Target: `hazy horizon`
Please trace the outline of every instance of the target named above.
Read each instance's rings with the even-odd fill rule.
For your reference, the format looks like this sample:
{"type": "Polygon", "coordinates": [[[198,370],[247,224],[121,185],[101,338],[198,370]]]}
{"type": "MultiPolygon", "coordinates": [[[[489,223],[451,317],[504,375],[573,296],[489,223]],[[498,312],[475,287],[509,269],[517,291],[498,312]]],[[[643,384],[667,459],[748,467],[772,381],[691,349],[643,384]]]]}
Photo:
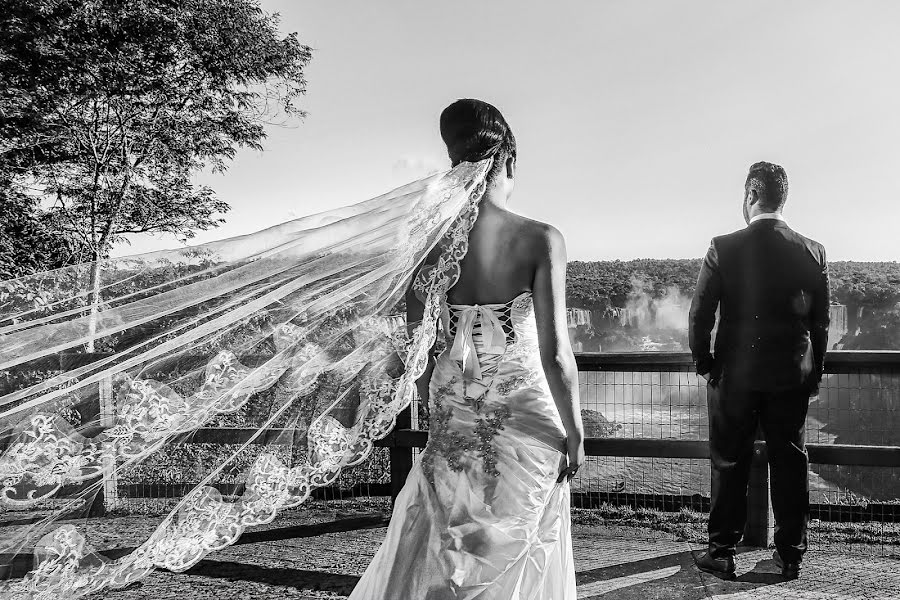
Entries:
{"type": "MultiPolygon", "coordinates": [[[[510,209],[557,226],[566,235],[570,260],[702,257],[712,236],[742,228],[741,198],[747,167],[758,159],[778,162],[789,172],[790,194],[785,214],[790,226],[826,245],[830,261],[897,261],[900,256],[895,240],[900,186],[900,86],[893,75],[900,53],[900,3],[815,1],[734,3],[704,2],[491,2],[461,0],[451,5],[400,1],[385,3],[263,0],[263,9],[282,13],[282,32],[297,31],[300,40],[313,48],[308,94],[298,102],[310,115],[296,126],[270,129],[264,152],[241,151],[225,175],[198,177],[233,206],[222,228],[200,233],[193,244],[244,234],[293,218],[361,201],[448,165],[437,129],[439,111],[458,97],[478,97],[497,105],[510,122],[520,147],[517,186],[510,209]]],[[[113,253],[120,255],[180,246],[173,238],[143,237],[113,253]]]]}

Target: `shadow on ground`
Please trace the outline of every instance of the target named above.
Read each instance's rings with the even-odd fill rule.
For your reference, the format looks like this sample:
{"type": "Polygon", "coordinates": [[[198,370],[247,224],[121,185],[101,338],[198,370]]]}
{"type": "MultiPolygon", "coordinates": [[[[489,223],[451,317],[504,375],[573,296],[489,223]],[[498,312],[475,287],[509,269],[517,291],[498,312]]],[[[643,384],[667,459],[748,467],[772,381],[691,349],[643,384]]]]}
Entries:
{"type": "MultiPolygon", "coordinates": [[[[730,581],[712,576],[701,575],[696,568],[695,560],[699,557],[699,551],[688,550],[579,572],[576,577],[580,599],[607,598],[648,600],[658,598],[686,600],[700,600],[724,593],[744,592],[784,582],[771,559],[759,561],[755,568],[730,581]]],[[[348,596],[359,580],[358,576],[303,569],[271,567],[228,561],[204,560],[183,575],[224,580],[240,588],[241,583],[260,584],[278,589],[292,588],[299,592],[324,592],[330,595],[348,596]]]]}
{"type": "MultiPolygon", "coordinates": [[[[667,600],[737,599],[748,600],[884,600],[900,598],[900,561],[892,557],[810,551],[800,580],[786,582],[771,557],[771,550],[743,549],[737,557],[737,577],[730,581],[697,570],[696,561],[703,549],[700,545],[668,539],[645,539],[615,535],[603,527],[578,527],[573,531],[578,599],[667,600]]],[[[349,530],[332,525],[297,528],[286,531],[259,532],[248,536],[245,543],[217,552],[184,573],[154,572],[141,584],[117,591],[108,590],[92,596],[90,600],[154,600],[163,599],[220,600],[227,597],[242,600],[302,600],[347,598],[384,538],[385,528],[378,523],[354,523],[359,529],[349,530]]]]}
{"type": "MultiPolygon", "coordinates": [[[[785,581],[771,559],[759,561],[753,569],[731,580],[701,573],[696,566],[696,561],[703,552],[698,550],[686,550],[669,554],[579,572],[576,577],[579,592],[578,597],[583,599],[606,598],[649,600],[659,598],[686,600],[700,600],[724,593],[746,592],[767,586],[779,584],[785,581]]],[[[762,592],[759,597],[767,597],[762,592]]]]}
{"type": "Polygon", "coordinates": [[[288,587],[310,591],[325,591],[340,595],[348,596],[360,578],[359,576],[337,574],[303,569],[270,567],[233,562],[203,560],[187,572],[188,575],[227,580],[233,582],[250,582],[278,587],[288,587]]]}

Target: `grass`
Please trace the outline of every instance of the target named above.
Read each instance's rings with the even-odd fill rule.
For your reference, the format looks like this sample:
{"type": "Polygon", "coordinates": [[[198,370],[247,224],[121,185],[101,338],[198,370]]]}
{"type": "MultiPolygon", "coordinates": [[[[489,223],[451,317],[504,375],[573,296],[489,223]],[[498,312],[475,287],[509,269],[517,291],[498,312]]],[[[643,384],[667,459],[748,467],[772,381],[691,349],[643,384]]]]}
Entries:
{"type": "MultiPolygon", "coordinates": [[[[572,508],[572,526],[589,526],[622,527],[648,530],[666,534],[677,540],[695,543],[706,543],[708,515],[684,508],[678,512],[665,512],[655,509],[603,504],[597,509],[572,508]]],[[[890,554],[900,555],[900,523],[874,522],[832,522],[815,519],[809,522],[809,535],[812,545],[864,545],[888,547],[890,554]]]]}
{"type": "Polygon", "coordinates": [[[591,509],[571,508],[573,527],[584,526],[625,527],[647,529],[657,532],[669,534],[678,540],[699,543],[706,542],[707,515],[684,508],[677,512],[665,512],[650,508],[635,508],[628,506],[615,506],[604,502],[600,507],[591,509]]]}

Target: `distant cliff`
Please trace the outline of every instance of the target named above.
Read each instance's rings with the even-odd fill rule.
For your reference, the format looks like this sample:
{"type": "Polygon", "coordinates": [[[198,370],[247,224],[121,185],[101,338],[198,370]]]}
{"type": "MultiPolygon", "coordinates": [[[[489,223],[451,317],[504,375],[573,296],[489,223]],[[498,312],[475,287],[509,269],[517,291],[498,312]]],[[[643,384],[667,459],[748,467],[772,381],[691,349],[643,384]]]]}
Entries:
{"type": "Polygon", "coordinates": [[[695,286],[701,263],[700,259],[641,259],[629,261],[574,261],[569,263],[567,269],[567,299],[572,307],[603,311],[625,307],[632,292],[636,280],[646,283],[651,297],[663,297],[671,287],[675,287],[685,294],[691,294],[695,286]]]}
{"type": "MultiPolygon", "coordinates": [[[[686,348],[687,313],[701,265],[701,259],[640,259],[628,261],[572,261],[567,268],[567,302],[571,308],[591,311],[590,327],[585,327],[580,316],[576,342],[587,351],[625,351],[657,346],[673,349],[680,345],[686,348]]],[[[861,262],[839,261],[829,263],[832,302],[847,308],[831,310],[835,326],[828,342],[830,348],[882,350],[900,350],[900,262],[861,262]]]]}
{"type": "Polygon", "coordinates": [[[610,421],[599,412],[588,409],[582,409],[582,415],[585,437],[611,437],[617,430],[621,429],[621,425],[610,421]]]}

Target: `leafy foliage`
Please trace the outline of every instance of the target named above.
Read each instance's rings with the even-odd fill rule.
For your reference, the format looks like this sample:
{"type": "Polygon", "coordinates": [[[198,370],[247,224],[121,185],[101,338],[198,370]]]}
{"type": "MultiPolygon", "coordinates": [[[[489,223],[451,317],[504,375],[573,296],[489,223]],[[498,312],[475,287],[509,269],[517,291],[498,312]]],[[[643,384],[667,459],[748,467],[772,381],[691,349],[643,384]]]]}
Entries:
{"type": "MultiPolygon", "coordinates": [[[[689,298],[693,293],[700,268],[701,260],[641,259],[629,261],[570,262],[567,273],[567,298],[569,306],[607,313],[616,307],[623,308],[633,301],[636,293],[655,300],[663,299],[674,290],[689,298]]],[[[832,301],[847,306],[853,331],[844,340],[844,349],[875,350],[900,350],[900,262],[860,262],[840,261],[829,263],[832,301]]],[[[578,332],[577,337],[586,350],[601,348],[605,351],[625,351],[641,349],[644,334],[627,325],[608,324],[601,328],[578,332]]],[[[652,331],[656,342],[679,341],[686,349],[686,339],[682,340],[673,331],[652,331]]]]}
{"type": "MultiPolygon", "coordinates": [[[[630,261],[595,261],[589,262],[575,261],[568,263],[567,276],[567,298],[571,306],[601,310],[611,306],[623,307],[632,288],[632,280],[636,277],[650,283],[648,292],[657,297],[664,295],[667,289],[675,285],[683,294],[692,295],[701,265],[701,259],[639,259],[630,261]]],[[[840,261],[829,263],[832,297],[835,302],[848,305],[890,308],[900,301],[900,262],[869,262],[840,261]]]]}
{"type": "Polygon", "coordinates": [[[835,262],[829,264],[833,301],[850,306],[863,306],[881,308],[890,308],[900,302],[900,262],[835,262]]]}
{"type": "Polygon", "coordinates": [[[15,192],[0,181],[0,264],[0,280],[12,279],[89,260],[89,251],[78,237],[69,235],[60,228],[51,215],[41,209],[36,199],[15,192]]]}
{"type": "Polygon", "coordinates": [[[571,306],[595,310],[604,310],[611,307],[624,307],[632,290],[634,279],[640,279],[649,284],[648,292],[655,297],[662,297],[670,287],[674,286],[685,293],[692,293],[700,268],[700,259],[640,259],[629,261],[573,261],[567,264],[567,300],[571,306]]]}
{"type": "Polygon", "coordinates": [[[220,222],[216,215],[229,209],[209,188],[195,186],[190,178],[206,165],[221,171],[239,147],[260,148],[266,118],[274,107],[289,115],[302,115],[293,102],[306,90],[303,72],[311,53],[292,34],[282,38],[277,34],[277,17],[265,14],[254,0],[206,0],[131,2],[108,0],[8,0],[4,3],[0,70],[5,84],[0,92],[0,136],[5,140],[0,155],[0,167],[15,188],[51,199],[61,226],[87,244],[98,258],[126,233],[167,232],[187,238],[220,222]]]}
{"type": "Polygon", "coordinates": [[[864,312],[858,324],[859,328],[859,333],[850,337],[844,344],[844,350],[895,350],[900,351],[900,308],[891,310],[872,310],[864,312]]]}
{"type": "MultiPolygon", "coordinates": [[[[257,0],[205,0],[124,2],[119,0],[5,0],[0,23],[0,116],[0,178],[13,195],[37,197],[50,204],[48,214],[65,239],[77,239],[95,262],[106,257],[113,244],[123,241],[128,233],[165,232],[187,239],[222,222],[220,215],[230,208],[207,187],[194,185],[193,176],[205,168],[221,172],[240,147],[260,149],[267,122],[276,117],[303,116],[294,101],[306,91],[304,72],[311,50],[299,43],[295,33],[282,37],[277,30],[278,18],[261,11],[257,0]]],[[[101,301],[101,264],[95,263],[90,282],[93,330],[101,301]]],[[[28,240],[16,237],[13,243],[22,244],[28,240]]],[[[92,338],[87,350],[95,350],[92,338]]]]}

